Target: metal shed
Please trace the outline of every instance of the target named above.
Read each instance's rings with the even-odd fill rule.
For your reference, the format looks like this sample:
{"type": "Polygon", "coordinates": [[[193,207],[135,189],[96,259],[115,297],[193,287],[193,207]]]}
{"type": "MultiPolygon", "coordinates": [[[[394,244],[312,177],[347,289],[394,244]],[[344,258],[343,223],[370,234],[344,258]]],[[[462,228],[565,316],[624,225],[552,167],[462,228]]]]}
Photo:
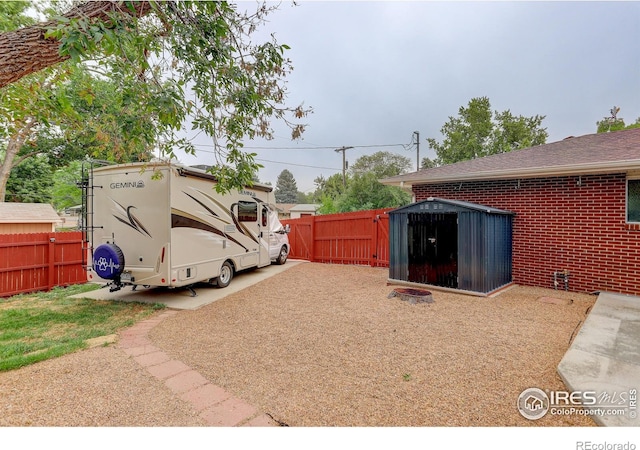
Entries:
{"type": "Polygon", "coordinates": [[[514,213],[486,206],[465,202],[431,197],[425,200],[389,212],[389,235],[390,249],[389,280],[432,285],[486,294],[512,282],[512,225],[514,213]]]}

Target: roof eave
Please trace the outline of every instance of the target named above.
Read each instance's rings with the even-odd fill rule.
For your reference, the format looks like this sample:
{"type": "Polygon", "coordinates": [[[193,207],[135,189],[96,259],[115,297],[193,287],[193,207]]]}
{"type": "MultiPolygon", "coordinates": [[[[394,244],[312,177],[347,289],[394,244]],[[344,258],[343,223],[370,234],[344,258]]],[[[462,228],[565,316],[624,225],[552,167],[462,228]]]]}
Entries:
{"type": "Polygon", "coordinates": [[[566,165],[561,166],[510,169],[498,171],[492,171],[474,172],[453,176],[449,175],[441,176],[432,176],[425,178],[408,175],[400,179],[391,179],[381,180],[382,185],[383,184],[405,188],[410,188],[416,184],[432,184],[448,182],[477,181],[533,178],[571,176],[599,174],[614,173],[626,173],[633,171],[640,170],[640,160],[630,160],[628,161],[621,161],[566,165]]]}

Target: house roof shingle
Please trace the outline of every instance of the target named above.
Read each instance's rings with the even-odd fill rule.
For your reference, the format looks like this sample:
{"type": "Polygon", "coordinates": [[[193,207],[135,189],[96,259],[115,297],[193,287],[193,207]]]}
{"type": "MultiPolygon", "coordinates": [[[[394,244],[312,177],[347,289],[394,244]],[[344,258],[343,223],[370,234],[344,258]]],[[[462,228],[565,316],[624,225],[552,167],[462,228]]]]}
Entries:
{"type": "Polygon", "coordinates": [[[424,184],[455,181],[472,181],[494,179],[509,179],[622,172],[628,172],[632,170],[640,170],[640,128],[612,132],[586,135],[579,137],[572,137],[556,142],[509,152],[418,171],[381,180],[383,184],[409,187],[414,184],[424,184]]]}

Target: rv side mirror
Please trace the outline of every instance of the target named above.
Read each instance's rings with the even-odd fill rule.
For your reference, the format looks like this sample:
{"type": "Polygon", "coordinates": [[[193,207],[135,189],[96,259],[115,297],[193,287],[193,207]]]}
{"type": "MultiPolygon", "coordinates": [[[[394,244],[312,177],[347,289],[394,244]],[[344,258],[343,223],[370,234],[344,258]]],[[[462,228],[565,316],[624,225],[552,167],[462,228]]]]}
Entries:
{"type": "Polygon", "coordinates": [[[291,229],[290,224],[286,224],[285,227],[284,232],[287,234],[289,234],[291,229]]]}

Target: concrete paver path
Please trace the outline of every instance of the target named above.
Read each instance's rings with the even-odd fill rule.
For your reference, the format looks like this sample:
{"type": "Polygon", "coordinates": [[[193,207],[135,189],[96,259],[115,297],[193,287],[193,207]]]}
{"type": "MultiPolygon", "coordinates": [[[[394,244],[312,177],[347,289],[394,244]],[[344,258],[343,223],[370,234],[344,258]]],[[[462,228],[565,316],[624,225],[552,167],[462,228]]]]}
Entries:
{"type": "Polygon", "coordinates": [[[279,426],[274,420],[243,400],[232,395],[220,387],[212,384],[199,373],[180,361],[171,359],[169,355],[153,345],[147,336],[148,332],[164,319],[179,312],[168,310],[153,318],[142,321],[122,332],[116,346],[131,356],[153,376],[162,381],[173,392],[183,400],[191,404],[199,413],[201,418],[210,426],[234,427],[239,426],[279,426]]]}

